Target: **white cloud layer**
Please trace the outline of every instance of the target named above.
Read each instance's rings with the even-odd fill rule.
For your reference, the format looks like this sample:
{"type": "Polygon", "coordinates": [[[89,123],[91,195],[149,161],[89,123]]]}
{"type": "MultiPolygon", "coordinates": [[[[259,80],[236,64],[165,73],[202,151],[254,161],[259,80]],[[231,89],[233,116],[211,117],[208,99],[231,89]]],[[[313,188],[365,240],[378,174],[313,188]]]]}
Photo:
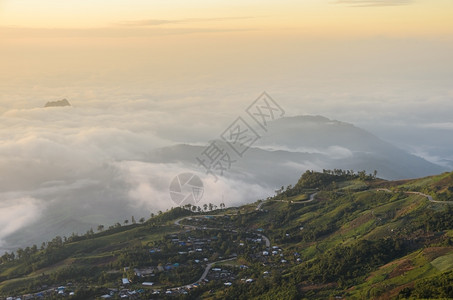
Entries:
{"type": "Polygon", "coordinates": [[[332,159],[341,159],[350,158],[353,156],[353,152],[351,150],[344,147],[334,145],[323,149],[318,148],[306,147],[290,147],[283,145],[267,145],[260,148],[273,151],[278,150],[293,152],[309,153],[313,154],[314,153],[326,155],[332,159]]]}
{"type": "MultiPolygon", "coordinates": [[[[45,219],[52,228],[62,228],[61,219],[79,221],[69,224],[80,233],[100,223],[109,224],[122,220],[132,214],[147,216],[151,211],[164,210],[173,205],[168,194],[168,185],[173,177],[184,171],[201,172],[196,168],[188,169],[174,162],[167,164],[149,163],[148,155],[152,149],[177,143],[203,144],[219,135],[265,89],[291,115],[320,115],[358,125],[406,148],[410,146],[429,146],[418,152],[437,161],[452,157],[453,143],[450,130],[452,124],[453,94],[451,87],[453,66],[451,38],[372,38],[365,40],[336,40],[310,37],[281,36],[270,42],[266,35],[249,39],[241,36],[224,39],[213,36],[201,38],[195,35],[185,39],[168,37],[162,40],[135,40],[133,48],[123,40],[103,39],[93,45],[58,39],[49,44],[16,40],[0,47],[0,189],[1,219],[6,220],[0,238],[4,240],[20,234],[29,223],[19,217],[26,214],[30,220],[45,219]],[[45,102],[67,98],[73,107],[42,109],[45,102]],[[8,206],[16,217],[10,219],[8,206]],[[29,204],[29,211],[24,211],[25,203],[29,204]],[[109,216],[102,215],[102,210],[109,212],[109,216]]],[[[268,196],[274,188],[255,182],[250,170],[245,167],[238,171],[242,177],[223,179],[215,184],[212,179],[203,177],[206,189],[203,201],[236,205],[244,201],[268,196]]],[[[345,147],[332,147],[325,149],[285,149],[326,155],[340,160],[351,157],[351,151],[345,147]]],[[[302,163],[287,162],[297,175],[305,168],[319,168],[318,162],[302,163]]],[[[284,178],[268,170],[262,176],[284,178]]],[[[68,232],[54,232],[61,235],[68,232]]]]}
{"type": "MultiPolygon", "coordinates": [[[[162,111],[144,110],[118,102],[104,110],[88,107],[39,108],[6,110],[0,117],[0,216],[2,220],[0,238],[7,250],[7,242],[21,245],[19,240],[32,222],[40,221],[37,227],[44,231],[52,230],[52,235],[41,237],[46,240],[54,235],[70,235],[67,221],[75,222],[71,231],[81,233],[97,224],[109,225],[133,215],[137,217],[148,217],[151,212],[164,211],[176,204],[171,201],[168,188],[173,177],[183,172],[199,172],[195,167],[192,171],[179,164],[163,164],[147,162],[149,154],[153,149],[173,144],[180,139],[189,139],[201,132],[200,140],[204,139],[203,135],[210,136],[207,123],[193,122],[193,114],[166,113],[162,111]],[[178,127],[176,117],[188,125],[184,128],[178,127]],[[165,138],[165,129],[173,140],[165,138]]],[[[271,189],[261,186],[227,178],[216,183],[204,174],[199,173],[205,184],[205,193],[200,205],[208,202],[218,205],[223,201],[228,205],[238,205],[256,197],[267,196],[271,189]]],[[[37,242],[28,238],[21,243],[37,242]]]]}
{"type": "Polygon", "coordinates": [[[0,201],[0,247],[4,246],[4,238],[12,234],[21,228],[32,224],[38,220],[44,207],[45,207],[45,203],[34,198],[28,197],[22,197],[24,198],[19,198],[4,200],[0,201]]]}

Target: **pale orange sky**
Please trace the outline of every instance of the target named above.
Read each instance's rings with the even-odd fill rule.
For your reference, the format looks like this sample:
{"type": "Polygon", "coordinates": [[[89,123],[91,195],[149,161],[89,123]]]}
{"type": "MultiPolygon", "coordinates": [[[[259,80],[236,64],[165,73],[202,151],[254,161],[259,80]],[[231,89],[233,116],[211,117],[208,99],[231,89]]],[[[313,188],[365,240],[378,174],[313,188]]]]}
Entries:
{"type": "MultiPolygon", "coordinates": [[[[85,101],[96,99],[109,99],[117,91],[102,92],[99,87],[122,88],[123,97],[127,98],[129,93],[162,90],[162,94],[177,91],[181,95],[198,93],[208,87],[220,92],[225,86],[228,90],[241,88],[255,94],[257,90],[274,89],[301,95],[308,95],[307,88],[315,86],[301,81],[323,81],[327,78],[338,81],[332,90],[343,89],[347,80],[350,94],[375,92],[374,79],[383,79],[397,87],[399,80],[423,79],[435,81],[448,79],[451,73],[453,42],[453,0],[246,0],[242,1],[174,0],[94,0],[88,1],[62,0],[0,0],[0,107],[27,107],[29,99],[41,100],[59,94],[85,101]],[[358,81],[363,80],[370,83],[369,92],[358,81]]],[[[318,90],[326,94],[326,88],[320,85],[318,90]]]]}
{"type": "Polygon", "coordinates": [[[67,0],[63,1],[49,0],[36,1],[32,0],[2,0],[0,4],[0,27],[50,28],[115,28],[120,32],[121,27],[142,27],[164,29],[198,28],[235,29],[272,29],[278,32],[292,30],[308,34],[351,35],[444,35],[453,33],[453,1],[446,0],[329,0],[281,1],[272,0],[264,1],[214,1],[200,0],[187,2],[179,0],[167,1],[162,0],[150,1],[135,0],[107,1],[100,0],[86,1],[67,0]]]}

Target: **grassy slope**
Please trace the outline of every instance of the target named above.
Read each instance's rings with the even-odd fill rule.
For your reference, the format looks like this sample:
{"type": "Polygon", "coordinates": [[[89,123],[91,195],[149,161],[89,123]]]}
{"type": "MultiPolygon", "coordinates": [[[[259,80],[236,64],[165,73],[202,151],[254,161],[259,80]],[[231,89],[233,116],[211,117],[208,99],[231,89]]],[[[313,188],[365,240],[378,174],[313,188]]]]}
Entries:
{"type": "MultiPolygon", "coordinates": [[[[0,295],[3,290],[7,291],[22,286],[26,286],[29,281],[38,278],[44,274],[50,274],[70,266],[87,267],[104,267],[115,260],[115,256],[122,250],[130,247],[136,244],[146,244],[153,241],[162,239],[163,236],[170,233],[177,232],[177,228],[171,227],[161,227],[150,229],[145,226],[139,225],[133,225],[114,230],[119,232],[112,233],[106,232],[96,234],[93,238],[88,239],[66,244],[63,253],[64,258],[57,262],[45,267],[38,269],[18,278],[8,279],[0,282],[0,295]]],[[[27,263],[2,264],[0,268],[0,276],[9,277],[17,277],[11,275],[25,268],[27,263]]],[[[38,255],[44,252],[40,251],[38,255]]]]}
{"type": "MultiPolygon", "coordinates": [[[[255,211],[255,205],[248,205],[235,209],[229,209],[230,213],[241,212],[243,225],[249,229],[264,228],[264,233],[272,240],[272,244],[281,246],[285,255],[289,257],[295,252],[299,252],[304,263],[288,265],[286,275],[307,272],[305,268],[311,263],[316,263],[320,256],[339,246],[352,246],[361,240],[373,240],[389,238],[407,238],[420,239],[405,255],[375,268],[346,287],[336,282],[329,282],[322,284],[301,284],[304,295],[310,298],[327,298],[338,294],[351,298],[396,297],[403,287],[413,287],[417,280],[434,276],[453,269],[453,247],[446,243],[453,235],[453,228],[440,232],[430,232],[414,227],[427,211],[444,211],[446,204],[428,202],[427,197],[396,192],[400,190],[410,190],[428,193],[434,197],[448,195],[453,186],[453,173],[445,173],[436,176],[419,179],[394,182],[378,180],[368,181],[352,180],[336,182],[334,188],[318,192],[317,200],[309,203],[292,203],[273,201],[268,201],[261,207],[263,211],[255,211]],[[388,188],[395,192],[376,191],[376,188],[388,188]]],[[[161,217],[160,226],[151,228],[145,224],[123,227],[115,233],[102,232],[89,239],[70,243],[65,246],[66,255],[59,261],[51,265],[33,271],[18,277],[12,275],[19,272],[26,266],[16,263],[6,263],[0,266],[0,277],[13,277],[0,282],[0,292],[27,285],[29,280],[45,274],[49,274],[68,266],[96,266],[102,269],[114,260],[118,252],[135,244],[145,245],[161,239],[164,235],[180,230],[171,224],[176,217],[170,215],[161,217]]],[[[306,200],[313,191],[313,187],[287,199],[297,202],[306,200]]]]}
{"type": "MultiPolygon", "coordinates": [[[[362,239],[372,240],[381,238],[396,237],[402,237],[408,234],[417,234],[421,236],[428,234],[423,232],[410,233],[411,224],[427,210],[442,211],[447,204],[430,203],[426,197],[418,195],[390,193],[374,190],[379,187],[388,187],[394,190],[411,190],[427,192],[436,198],[437,193],[443,193],[453,186],[453,173],[446,173],[436,176],[401,182],[374,182],[369,184],[368,190],[355,192],[349,190],[359,190],[364,188],[364,184],[356,182],[344,182],[339,185],[337,199],[332,201],[332,194],[320,193],[318,202],[291,207],[292,213],[295,217],[284,223],[277,229],[265,225],[269,218],[273,218],[288,207],[287,203],[269,202],[261,208],[268,210],[268,215],[257,217],[255,221],[258,226],[269,229],[270,235],[276,233],[273,237],[275,242],[279,245],[301,253],[304,260],[309,262],[315,259],[320,254],[339,245],[348,245],[362,239]],[[334,231],[318,238],[313,242],[298,242],[286,241],[279,238],[282,232],[289,232],[299,234],[296,228],[315,228],[327,223],[332,223],[333,219],[339,224],[334,231]],[[346,216],[341,217],[342,213],[352,208],[352,212],[346,216]]],[[[389,263],[375,271],[361,283],[347,290],[321,287],[328,290],[326,294],[319,292],[318,297],[332,296],[338,293],[353,298],[372,298],[374,294],[382,297],[389,296],[396,296],[403,287],[410,286],[418,279],[435,276],[447,271],[453,270],[453,247],[439,247],[435,245],[442,241],[444,237],[453,236],[453,231],[439,233],[440,237],[425,246],[421,246],[422,250],[416,250],[408,255],[389,263]]]]}

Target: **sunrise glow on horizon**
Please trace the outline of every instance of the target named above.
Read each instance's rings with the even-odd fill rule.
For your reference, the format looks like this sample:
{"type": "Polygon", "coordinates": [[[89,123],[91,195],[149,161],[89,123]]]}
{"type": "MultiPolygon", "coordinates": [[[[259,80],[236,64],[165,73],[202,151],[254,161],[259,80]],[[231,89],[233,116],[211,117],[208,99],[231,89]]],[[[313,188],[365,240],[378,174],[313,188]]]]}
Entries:
{"type": "Polygon", "coordinates": [[[107,28],[117,29],[134,27],[147,28],[213,28],[227,30],[270,30],[276,32],[283,32],[287,31],[305,34],[320,34],[333,36],[356,35],[425,35],[430,34],[445,35],[453,33],[453,20],[450,15],[453,10],[453,2],[447,0],[435,1],[422,0],[414,1],[336,1],[332,0],[290,1],[247,1],[236,3],[224,1],[213,3],[209,1],[145,1],[92,1],[88,2],[72,1],[25,1],[2,1],[0,5],[0,28],[51,29],[84,29],[107,28]]]}

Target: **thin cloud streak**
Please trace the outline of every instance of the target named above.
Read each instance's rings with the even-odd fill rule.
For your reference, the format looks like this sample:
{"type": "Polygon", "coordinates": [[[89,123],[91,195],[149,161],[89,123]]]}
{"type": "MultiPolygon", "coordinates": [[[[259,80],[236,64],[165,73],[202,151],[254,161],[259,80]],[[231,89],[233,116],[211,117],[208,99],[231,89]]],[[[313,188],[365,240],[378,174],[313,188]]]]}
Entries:
{"type": "Polygon", "coordinates": [[[259,29],[253,28],[157,28],[139,27],[129,26],[131,27],[115,28],[111,27],[99,28],[89,28],[85,29],[81,28],[40,28],[18,27],[0,27],[0,33],[3,38],[123,38],[146,37],[158,36],[181,35],[208,33],[222,33],[235,32],[256,31],[259,29]]]}
{"type": "Polygon", "coordinates": [[[210,18],[195,18],[177,19],[173,20],[161,19],[149,19],[129,21],[120,22],[113,25],[129,27],[139,27],[156,26],[170,24],[182,24],[180,23],[186,24],[190,23],[211,22],[217,22],[237,20],[251,19],[255,17],[244,16],[246,17],[232,17],[210,18]]]}
{"type": "Polygon", "coordinates": [[[442,122],[438,123],[433,123],[423,124],[419,125],[419,127],[424,128],[428,128],[444,130],[453,130],[453,122],[442,122]]]}
{"type": "Polygon", "coordinates": [[[413,0],[339,0],[333,3],[336,4],[342,4],[347,5],[351,7],[373,7],[394,6],[400,6],[413,4],[416,2],[413,0]]]}

